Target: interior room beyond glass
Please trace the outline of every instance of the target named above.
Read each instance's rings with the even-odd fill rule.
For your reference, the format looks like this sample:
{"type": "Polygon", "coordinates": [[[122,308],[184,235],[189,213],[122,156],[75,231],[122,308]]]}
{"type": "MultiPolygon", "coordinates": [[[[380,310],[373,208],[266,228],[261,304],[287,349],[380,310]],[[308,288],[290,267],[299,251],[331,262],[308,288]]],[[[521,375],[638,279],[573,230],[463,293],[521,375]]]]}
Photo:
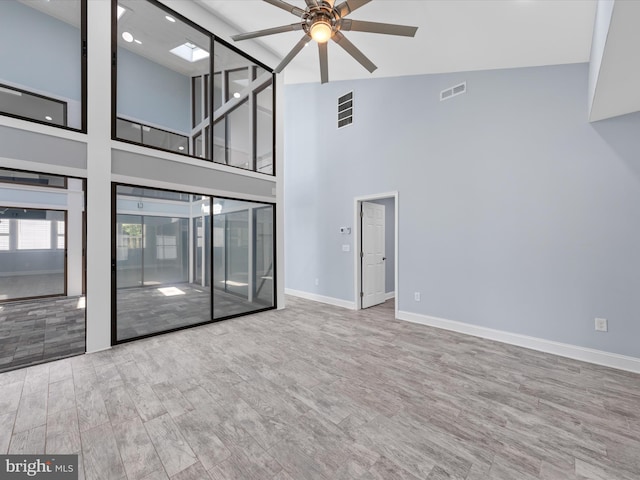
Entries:
{"type": "Polygon", "coordinates": [[[114,259],[114,292],[116,305],[114,320],[115,343],[275,307],[274,278],[275,274],[274,205],[117,184],[115,188],[114,259]]]}

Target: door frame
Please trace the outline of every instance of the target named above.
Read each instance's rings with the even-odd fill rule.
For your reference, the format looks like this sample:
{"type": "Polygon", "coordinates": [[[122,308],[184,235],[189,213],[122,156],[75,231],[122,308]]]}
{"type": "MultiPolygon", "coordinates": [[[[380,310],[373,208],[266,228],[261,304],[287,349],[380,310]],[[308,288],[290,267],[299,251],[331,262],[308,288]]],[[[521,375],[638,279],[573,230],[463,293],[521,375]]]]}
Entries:
{"type": "Polygon", "coordinates": [[[360,254],[362,235],[362,225],[360,216],[361,206],[362,202],[378,200],[390,198],[394,198],[394,239],[395,243],[394,248],[394,288],[396,300],[395,305],[395,317],[397,318],[399,307],[397,299],[399,290],[399,197],[398,190],[384,193],[360,196],[354,197],[354,236],[353,241],[354,277],[354,300],[355,310],[362,310],[362,303],[360,295],[362,287],[362,266],[360,254]]]}

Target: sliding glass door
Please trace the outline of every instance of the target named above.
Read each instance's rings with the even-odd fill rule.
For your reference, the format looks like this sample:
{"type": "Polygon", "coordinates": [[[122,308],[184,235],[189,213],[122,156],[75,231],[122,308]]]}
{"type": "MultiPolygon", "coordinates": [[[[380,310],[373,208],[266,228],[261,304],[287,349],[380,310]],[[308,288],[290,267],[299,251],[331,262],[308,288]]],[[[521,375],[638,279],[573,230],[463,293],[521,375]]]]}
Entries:
{"type": "Polygon", "coordinates": [[[115,343],[275,307],[275,298],[273,284],[274,232],[273,205],[130,186],[118,185],[114,187],[115,212],[114,239],[115,278],[113,283],[116,302],[114,321],[115,343]]]}
{"type": "Polygon", "coordinates": [[[275,306],[273,287],[274,232],[273,215],[273,206],[258,203],[218,198],[214,198],[214,315],[216,319],[249,312],[259,309],[275,306]]]}

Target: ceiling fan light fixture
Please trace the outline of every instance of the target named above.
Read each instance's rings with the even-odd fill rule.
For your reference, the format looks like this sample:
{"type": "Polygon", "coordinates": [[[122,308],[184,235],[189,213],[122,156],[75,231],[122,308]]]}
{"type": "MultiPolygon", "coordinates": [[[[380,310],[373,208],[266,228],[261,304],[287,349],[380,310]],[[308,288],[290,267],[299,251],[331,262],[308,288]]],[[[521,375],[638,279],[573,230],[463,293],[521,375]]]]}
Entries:
{"type": "Polygon", "coordinates": [[[330,40],[333,34],[333,30],[330,23],[323,19],[321,19],[314,22],[310,28],[309,32],[313,40],[319,43],[325,43],[330,40]]]}

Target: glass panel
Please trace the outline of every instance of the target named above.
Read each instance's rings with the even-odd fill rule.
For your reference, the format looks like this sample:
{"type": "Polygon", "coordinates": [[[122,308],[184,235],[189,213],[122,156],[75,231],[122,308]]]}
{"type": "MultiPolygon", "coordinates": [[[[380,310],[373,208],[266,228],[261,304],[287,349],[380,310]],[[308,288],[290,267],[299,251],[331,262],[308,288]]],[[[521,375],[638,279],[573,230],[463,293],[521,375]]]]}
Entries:
{"type": "Polygon", "coordinates": [[[198,76],[199,77],[193,77],[192,82],[193,113],[193,118],[192,127],[194,128],[201,123],[203,118],[202,113],[203,102],[202,91],[202,77],[198,76]]]}
{"type": "Polygon", "coordinates": [[[58,222],[65,223],[65,211],[0,207],[0,301],[55,295],[63,295],[65,291],[65,272],[64,227],[61,232],[63,248],[59,248],[59,233],[57,229],[58,222]]]}
{"type": "Polygon", "coordinates": [[[232,111],[227,116],[227,152],[228,164],[234,166],[246,169],[253,169],[251,150],[251,137],[252,133],[251,124],[251,112],[248,102],[245,102],[232,111]]]}
{"type": "Polygon", "coordinates": [[[195,134],[193,138],[194,146],[194,150],[195,156],[203,158],[205,154],[204,142],[203,141],[202,131],[199,131],[199,132],[195,134]]]}
{"type": "Polygon", "coordinates": [[[225,280],[227,292],[234,293],[248,300],[249,285],[248,281],[249,269],[249,221],[248,210],[226,214],[226,224],[225,229],[226,237],[226,257],[225,262],[227,267],[225,280]]]}
{"type": "Polygon", "coordinates": [[[244,68],[240,69],[234,70],[227,72],[227,101],[233,98],[241,98],[241,92],[245,90],[250,83],[249,76],[249,68],[244,68]]]}
{"type": "Polygon", "coordinates": [[[273,206],[258,203],[214,198],[214,231],[213,235],[214,259],[214,317],[218,319],[274,306],[273,267],[274,250],[273,231],[273,206]]]}
{"type": "Polygon", "coordinates": [[[178,16],[162,8],[159,4],[141,0],[119,0],[118,5],[124,9],[118,20],[117,112],[118,117],[134,118],[143,125],[143,145],[188,153],[188,146],[192,139],[192,128],[203,117],[202,76],[210,72],[210,35],[180,20],[178,16]]]}
{"type": "Polygon", "coordinates": [[[274,137],[273,126],[273,92],[272,85],[270,85],[256,95],[255,105],[256,131],[256,169],[260,172],[269,174],[273,174],[273,141],[274,137]]]}
{"type": "MultiPolygon", "coordinates": [[[[201,215],[193,219],[194,263],[194,283],[199,284],[204,287],[210,286],[210,263],[211,237],[210,223],[211,217],[209,213],[210,209],[210,199],[207,197],[202,200],[202,204],[200,210],[201,215]]],[[[198,211],[196,207],[195,214],[198,211]]]]}
{"type": "Polygon", "coordinates": [[[274,224],[273,207],[269,207],[259,208],[255,210],[256,238],[255,243],[255,279],[254,283],[255,287],[255,301],[263,303],[268,306],[274,306],[274,236],[273,238],[274,224]]]}
{"type": "Polygon", "coordinates": [[[85,303],[83,293],[83,277],[84,269],[83,248],[84,217],[82,198],[84,182],[79,179],[51,176],[45,174],[2,170],[0,174],[0,198],[6,199],[10,206],[0,206],[0,372],[85,353],[85,303]],[[29,208],[34,204],[64,205],[65,211],[29,208]],[[28,183],[30,188],[15,188],[14,183],[28,183]]]}
{"type": "Polygon", "coordinates": [[[208,229],[210,215],[209,197],[138,187],[118,186],[116,201],[117,218],[116,233],[117,258],[116,285],[116,306],[117,340],[124,340],[205,322],[211,320],[210,263],[210,236],[208,229]]]}
{"type": "Polygon", "coordinates": [[[145,145],[182,153],[188,153],[188,137],[174,133],[143,125],[142,128],[142,143],[145,145]]]}
{"type": "Polygon", "coordinates": [[[117,215],[116,238],[117,284],[117,288],[123,288],[143,285],[143,230],[142,217],[138,215],[121,215],[117,215]]]}
{"type": "Polygon", "coordinates": [[[210,79],[210,75],[206,74],[205,77],[206,86],[204,92],[204,107],[205,111],[204,116],[205,118],[209,118],[209,93],[211,90],[210,79]]]}
{"type": "Polygon", "coordinates": [[[226,121],[223,117],[223,119],[214,124],[214,136],[213,140],[214,144],[213,151],[213,156],[214,162],[226,164],[226,149],[225,145],[226,141],[225,139],[226,133],[226,121]]]}
{"type": "Polygon", "coordinates": [[[2,22],[0,29],[0,64],[2,68],[0,91],[0,113],[6,113],[55,125],[81,129],[82,123],[81,0],[70,0],[53,2],[33,1],[1,0],[0,5],[0,18],[2,22]]]}
{"type": "Polygon", "coordinates": [[[42,121],[61,126],[67,126],[67,102],[53,99],[45,96],[32,94],[25,90],[21,90],[0,84],[0,111],[10,114],[31,119],[42,121]]]}
{"type": "Polygon", "coordinates": [[[144,266],[143,285],[161,285],[188,281],[188,218],[180,218],[144,216],[144,241],[143,245],[144,253],[144,266]]]}
{"type": "Polygon", "coordinates": [[[258,78],[268,71],[258,65],[255,69],[255,78],[258,78]]]}
{"type": "Polygon", "coordinates": [[[214,111],[213,162],[221,163],[273,175],[273,87],[271,83],[257,82],[251,83],[260,76],[264,76],[266,70],[258,66],[250,59],[216,41],[215,45],[214,78],[214,111]]]}
{"type": "Polygon", "coordinates": [[[126,120],[118,118],[116,121],[116,134],[119,139],[130,141],[138,143],[142,143],[142,127],[140,124],[126,120]]]}
{"type": "Polygon", "coordinates": [[[61,188],[66,188],[66,178],[64,177],[45,174],[26,172],[4,169],[0,168],[0,183],[10,183],[23,184],[61,188]]]}
{"type": "Polygon", "coordinates": [[[214,74],[214,88],[213,93],[214,107],[214,111],[221,107],[223,103],[224,92],[223,87],[223,78],[222,74],[218,72],[214,74]]]}

